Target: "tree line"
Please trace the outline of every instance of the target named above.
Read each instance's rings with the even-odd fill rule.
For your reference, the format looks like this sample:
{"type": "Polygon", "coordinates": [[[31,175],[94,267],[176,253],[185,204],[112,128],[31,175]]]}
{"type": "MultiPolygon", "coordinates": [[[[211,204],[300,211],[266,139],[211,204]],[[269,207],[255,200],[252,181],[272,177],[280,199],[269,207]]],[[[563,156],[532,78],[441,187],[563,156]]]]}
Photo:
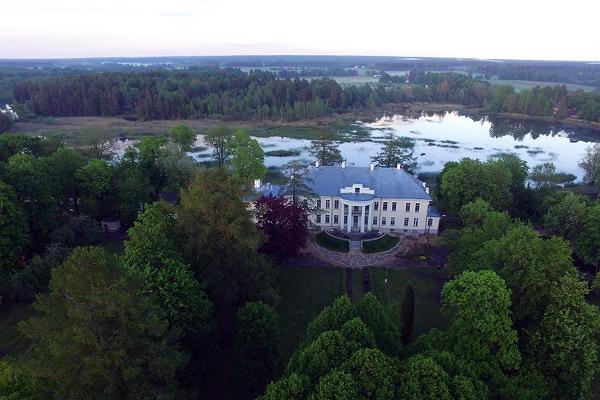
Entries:
{"type": "Polygon", "coordinates": [[[15,85],[14,99],[36,115],[53,116],[101,116],[134,115],[144,119],[161,119],[219,117],[230,119],[299,119],[319,117],[334,111],[365,107],[376,95],[370,87],[342,89],[335,81],[327,78],[309,80],[301,79],[279,79],[271,72],[255,71],[245,73],[236,69],[191,68],[183,71],[165,71],[79,75],[25,81],[15,85]]]}
{"type": "Polygon", "coordinates": [[[563,86],[527,89],[517,92],[510,86],[496,87],[467,75],[456,73],[439,73],[411,71],[406,77],[407,83],[389,83],[403,80],[384,74],[379,85],[340,86],[334,79],[322,78],[309,80],[298,78],[280,78],[271,72],[261,71],[244,72],[234,69],[189,68],[181,71],[155,71],[120,73],[109,72],[25,80],[15,85],[14,97],[26,116],[27,112],[44,116],[132,116],[148,120],[155,119],[197,118],[214,117],[226,119],[269,119],[292,120],[316,118],[336,112],[345,112],[355,109],[373,108],[385,103],[431,102],[457,104],[473,107],[483,107],[490,112],[506,112],[537,116],[554,116],[559,119],[575,114],[588,121],[596,121],[600,116],[600,95],[578,91],[569,91],[563,86]]]}

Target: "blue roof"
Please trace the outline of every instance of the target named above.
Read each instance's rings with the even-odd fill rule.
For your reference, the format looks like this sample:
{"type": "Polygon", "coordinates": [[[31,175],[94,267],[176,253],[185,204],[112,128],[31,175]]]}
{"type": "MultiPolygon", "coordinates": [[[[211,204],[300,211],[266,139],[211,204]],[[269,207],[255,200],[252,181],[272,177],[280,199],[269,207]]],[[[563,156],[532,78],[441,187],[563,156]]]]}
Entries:
{"type": "Polygon", "coordinates": [[[274,185],[270,184],[263,184],[260,188],[252,190],[254,191],[248,195],[244,196],[242,200],[245,202],[252,202],[262,196],[267,196],[271,195],[277,197],[281,189],[281,185],[274,185]]]}
{"type": "Polygon", "coordinates": [[[441,214],[437,208],[433,206],[429,206],[428,211],[427,217],[441,217],[441,214]]]}
{"type": "Polygon", "coordinates": [[[312,167],[309,171],[307,185],[311,187],[317,195],[324,196],[340,196],[340,188],[346,187],[350,187],[354,184],[361,184],[366,187],[375,191],[375,197],[422,199],[431,201],[431,197],[427,194],[423,185],[417,178],[409,174],[405,170],[394,168],[383,168],[377,167],[372,170],[368,167],[347,166],[343,168],[340,166],[320,166],[318,167],[312,167]]]}

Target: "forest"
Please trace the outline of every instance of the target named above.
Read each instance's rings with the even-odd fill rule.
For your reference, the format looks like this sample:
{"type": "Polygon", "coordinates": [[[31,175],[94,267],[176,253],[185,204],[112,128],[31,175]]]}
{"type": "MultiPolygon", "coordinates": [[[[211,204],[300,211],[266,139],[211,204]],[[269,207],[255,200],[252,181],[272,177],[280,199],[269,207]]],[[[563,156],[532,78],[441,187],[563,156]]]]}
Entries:
{"type": "Polygon", "coordinates": [[[117,73],[112,72],[79,74],[58,77],[29,79],[15,84],[14,97],[21,116],[33,115],[61,117],[72,116],[126,116],[145,120],[162,119],[204,118],[210,117],[232,120],[277,120],[288,121],[308,119],[355,110],[374,109],[381,104],[423,102],[453,104],[479,108],[488,112],[504,112],[561,119],[575,116],[587,121],[597,121],[600,116],[600,95],[581,91],[571,91],[562,86],[526,89],[517,93],[511,86],[495,86],[463,74],[409,71],[405,80],[383,74],[378,85],[340,85],[332,78],[281,78],[281,72],[251,71],[246,73],[236,69],[191,68],[180,71],[156,71],[117,73]]]}

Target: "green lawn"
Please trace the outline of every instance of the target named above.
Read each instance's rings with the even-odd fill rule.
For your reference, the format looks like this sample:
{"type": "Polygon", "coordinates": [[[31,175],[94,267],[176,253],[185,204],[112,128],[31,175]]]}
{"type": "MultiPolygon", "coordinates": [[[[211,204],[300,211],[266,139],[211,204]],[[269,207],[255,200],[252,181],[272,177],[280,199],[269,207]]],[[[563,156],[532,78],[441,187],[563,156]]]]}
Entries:
{"type": "Polygon", "coordinates": [[[331,304],[338,297],[344,293],[344,268],[304,267],[282,267],[280,279],[281,295],[281,301],[278,307],[282,329],[281,351],[284,360],[288,359],[298,345],[304,338],[308,324],[323,308],[331,304]]]}
{"type": "Polygon", "coordinates": [[[363,250],[362,248],[363,253],[374,253],[383,252],[388,250],[394,247],[399,241],[399,237],[395,236],[386,235],[376,240],[363,241],[363,250]]]}
{"type": "MultiPolygon", "coordinates": [[[[284,360],[288,360],[292,353],[305,336],[308,324],[324,307],[331,305],[335,298],[345,293],[345,268],[325,267],[282,267],[281,278],[281,301],[278,307],[282,329],[281,352],[284,360]]],[[[374,267],[370,269],[372,290],[385,305],[394,302],[401,302],[406,284],[410,283],[415,290],[415,319],[414,334],[418,335],[426,332],[432,328],[444,328],[448,324],[440,311],[440,290],[446,279],[445,273],[432,268],[397,270],[387,269],[387,283],[385,283],[386,269],[374,267]]],[[[363,276],[362,270],[355,269],[352,276],[353,296],[355,300],[364,295],[362,280],[363,276]]]]}
{"type": "Polygon", "coordinates": [[[333,251],[342,252],[349,252],[349,241],[333,237],[324,231],[323,231],[315,235],[317,244],[325,248],[333,251]]]}
{"type": "Polygon", "coordinates": [[[401,303],[406,285],[410,283],[415,291],[415,318],[413,338],[428,331],[432,328],[438,328],[442,329],[447,327],[447,320],[440,311],[440,295],[441,289],[447,278],[445,273],[433,268],[422,268],[395,270],[373,267],[370,268],[372,283],[372,290],[384,305],[393,302],[401,303]],[[384,281],[387,275],[387,283],[384,281]]]}

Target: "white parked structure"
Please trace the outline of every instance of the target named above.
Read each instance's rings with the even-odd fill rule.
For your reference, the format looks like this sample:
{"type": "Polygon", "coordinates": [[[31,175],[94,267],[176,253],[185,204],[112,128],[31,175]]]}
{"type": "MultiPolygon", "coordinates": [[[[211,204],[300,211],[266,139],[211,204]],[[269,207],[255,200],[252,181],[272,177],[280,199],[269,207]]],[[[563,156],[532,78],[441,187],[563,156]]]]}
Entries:
{"type": "Polygon", "coordinates": [[[311,222],[321,229],[337,228],[357,232],[364,232],[372,230],[409,234],[438,233],[440,215],[434,207],[430,205],[432,200],[425,184],[399,167],[395,168],[366,167],[347,166],[344,161],[340,166],[315,166],[311,168],[306,182],[312,188],[318,197],[316,206],[320,211],[310,216],[311,222]]]}

